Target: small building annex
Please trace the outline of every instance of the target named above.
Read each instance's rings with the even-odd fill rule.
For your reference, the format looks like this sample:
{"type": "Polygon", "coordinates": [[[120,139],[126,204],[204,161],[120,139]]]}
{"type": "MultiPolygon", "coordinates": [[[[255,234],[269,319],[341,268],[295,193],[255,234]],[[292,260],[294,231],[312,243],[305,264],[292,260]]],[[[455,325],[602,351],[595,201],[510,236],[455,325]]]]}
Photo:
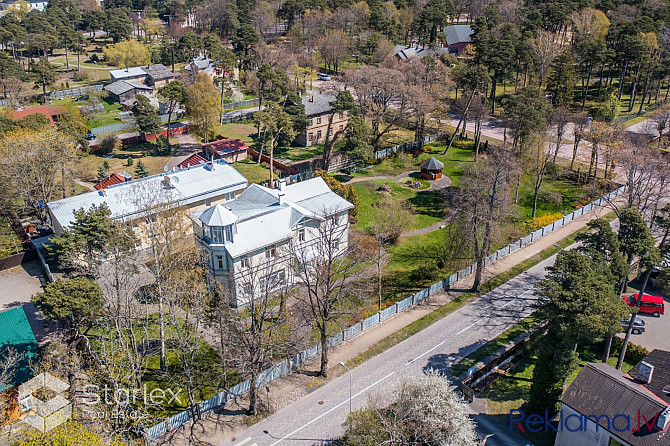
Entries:
{"type": "Polygon", "coordinates": [[[310,260],[324,253],[323,231],[329,229],[328,242],[325,247],[331,255],[338,255],[345,251],[348,244],[348,211],[353,205],[332,191],[322,178],[318,177],[287,186],[282,180],[279,189],[270,189],[254,183],[235,200],[210,207],[192,214],[197,239],[207,261],[207,273],[212,284],[217,283],[233,306],[246,306],[252,297],[274,292],[294,283],[296,268],[309,268],[310,260]]]}
{"type": "Polygon", "coordinates": [[[202,147],[203,157],[210,159],[222,159],[232,164],[237,161],[241,161],[247,158],[247,151],[248,147],[241,139],[221,139],[219,140],[203,144],[202,147]]]}

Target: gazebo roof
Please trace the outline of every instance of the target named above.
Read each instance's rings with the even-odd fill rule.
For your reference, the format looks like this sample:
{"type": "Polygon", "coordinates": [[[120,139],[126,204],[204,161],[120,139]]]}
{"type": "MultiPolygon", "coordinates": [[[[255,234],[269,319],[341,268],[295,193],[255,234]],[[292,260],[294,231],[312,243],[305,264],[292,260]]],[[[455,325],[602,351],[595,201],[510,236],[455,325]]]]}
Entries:
{"type": "Polygon", "coordinates": [[[444,168],[444,164],[440,161],[433,157],[431,157],[425,161],[420,165],[422,169],[433,170],[438,170],[444,168]]]}

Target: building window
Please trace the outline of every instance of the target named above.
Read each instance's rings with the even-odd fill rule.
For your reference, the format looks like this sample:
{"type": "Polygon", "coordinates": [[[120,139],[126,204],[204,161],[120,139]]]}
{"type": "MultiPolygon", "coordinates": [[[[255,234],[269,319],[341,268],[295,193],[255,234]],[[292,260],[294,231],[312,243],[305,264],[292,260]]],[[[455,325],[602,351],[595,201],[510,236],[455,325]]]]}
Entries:
{"type": "Polygon", "coordinates": [[[205,200],[205,205],[206,207],[210,207],[211,205],[211,198],[210,200],[209,198],[205,200]]]}
{"type": "Polygon", "coordinates": [[[243,257],[241,260],[241,265],[242,269],[245,269],[250,268],[250,259],[247,257],[243,257]]]}
{"type": "Polygon", "coordinates": [[[344,114],[343,113],[339,113],[338,116],[341,121],[344,117],[344,114]]]}
{"type": "Polygon", "coordinates": [[[321,117],[317,117],[316,120],[317,121],[317,125],[320,124],[321,124],[322,119],[321,117]]]}
{"type": "Polygon", "coordinates": [[[331,136],[332,136],[333,132],[332,128],[328,130],[328,135],[331,136]]]}
{"type": "Polygon", "coordinates": [[[262,278],[262,282],[265,287],[266,291],[272,291],[277,289],[282,286],[285,280],[285,276],[284,269],[270,274],[262,278]]]}
{"type": "Polygon", "coordinates": [[[268,247],[265,252],[266,258],[267,259],[271,259],[276,258],[276,247],[272,246],[270,247],[268,247]]]}
{"type": "Polygon", "coordinates": [[[313,132],[309,132],[311,133],[308,133],[308,141],[312,141],[313,139],[313,132]]]}
{"type": "Polygon", "coordinates": [[[222,270],[224,269],[224,260],[223,256],[219,255],[217,255],[216,258],[216,263],[217,269],[222,270]]]}
{"type": "Polygon", "coordinates": [[[225,193],[224,197],[226,201],[234,200],[235,198],[235,192],[228,192],[226,193],[225,193]]]}
{"type": "Polygon", "coordinates": [[[344,129],[344,125],[339,125],[339,131],[343,131],[344,129]]]}
{"type": "Polygon", "coordinates": [[[298,241],[300,242],[304,242],[305,240],[305,229],[301,229],[299,230],[298,231],[298,241]]]}
{"type": "Polygon", "coordinates": [[[338,215],[334,215],[333,218],[333,222],[335,226],[339,226],[340,224],[340,216],[338,215]]]}
{"type": "Polygon", "coordinates": [[[223,231],[221,227],[212,227],[212,242],[215,243],[222,243],[224,242],[224,238],[223,231]]]}
{"type": "Polygon", "coordinates": [[[338,251],[339,249],[339,240],[334,240],[333,242],[332,240],[331,246],[333,251],[338,251]]]}
{"type": "Polygon", "coordinates": [[[312,126],[313,124],[313,119],[309,119],[309,126],[312,126]]]}
{"type": "Polygon", "coordinates": [[[232,230],[232,226],[225,226],[224,229],[225,240],[231,242],[232,242],[233,238],[232,230]]]}
{"type": "Polygon", "coordinates": [[[317,131],[317,140],[320,140],[322,137],[322,133],[321,131],[317,131]]]}

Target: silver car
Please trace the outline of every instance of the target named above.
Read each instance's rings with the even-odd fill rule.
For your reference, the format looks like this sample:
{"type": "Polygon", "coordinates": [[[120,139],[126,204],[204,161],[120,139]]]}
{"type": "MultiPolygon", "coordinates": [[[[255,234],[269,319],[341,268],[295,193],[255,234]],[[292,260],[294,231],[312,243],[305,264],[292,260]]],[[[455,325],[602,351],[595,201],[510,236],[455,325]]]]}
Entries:
{"type": "MultiPolygon", "coordinates": [[[[637,316],[635,316],[632,332],[634,334],[640,334],[646,331],[646,325],[645,321],[637,316]]],[[[627,331],[629,323],[629,319],[625,319],[621,320],[622,331],[627,331]]]]}

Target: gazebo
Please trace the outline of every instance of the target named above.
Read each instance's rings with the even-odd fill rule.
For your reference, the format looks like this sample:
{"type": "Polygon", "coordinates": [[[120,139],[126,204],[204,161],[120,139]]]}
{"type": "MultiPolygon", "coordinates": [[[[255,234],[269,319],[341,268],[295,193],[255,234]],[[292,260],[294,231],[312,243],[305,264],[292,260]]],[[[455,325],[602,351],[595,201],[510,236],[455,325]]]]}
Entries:
{"type": "Polygon", "coordinates": [[[444,168],[444,164],[440,161],[433,157],[432,157],[420,164],[421,170],[421,177],[428,180],[436,180],[442,178],[442,169],[444,168]]]}

